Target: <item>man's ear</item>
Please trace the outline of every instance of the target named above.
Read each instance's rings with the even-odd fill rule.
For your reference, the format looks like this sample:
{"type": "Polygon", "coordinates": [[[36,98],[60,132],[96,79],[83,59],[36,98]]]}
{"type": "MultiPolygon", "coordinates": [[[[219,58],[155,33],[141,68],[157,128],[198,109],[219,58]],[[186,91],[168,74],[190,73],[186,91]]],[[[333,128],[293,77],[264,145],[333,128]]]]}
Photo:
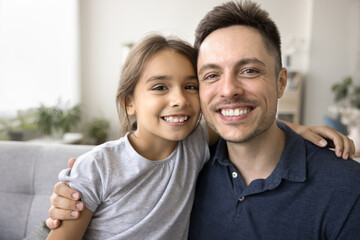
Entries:
{"type": "Polygon", "coordinates": [[[133,96],[129,96],[126,98],[125,105],[126,111],[128,115],[135,115],[136,112],[134,99],[133,96]]]}
{"type": "Polygon", "coordinates": [[[282,97],[286,87],[287,83],[287,70],[286,68],[282,68],[279,73],[277,80],[277,90],[278,98],[280,98],[282,97]]]}

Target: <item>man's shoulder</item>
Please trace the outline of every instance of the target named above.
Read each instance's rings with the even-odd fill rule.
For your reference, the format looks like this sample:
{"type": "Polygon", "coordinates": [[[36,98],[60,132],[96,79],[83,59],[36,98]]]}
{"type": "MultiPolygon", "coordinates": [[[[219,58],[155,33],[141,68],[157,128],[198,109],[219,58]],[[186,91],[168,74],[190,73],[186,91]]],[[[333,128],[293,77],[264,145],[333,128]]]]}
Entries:
{"type": "Polygon", "coordinates": [[[316,174],[325,177],[329,180],[332,179],[336,182],[341,184],[345,184],[358,185],[360,190],[360,164],[356,161],[351,159],[345,160],[336,156],[333,150],[327,148],[323,148],[316,146],[311,143],[306,141],[306,147],[307,163],[309,174],[316,174]]]}

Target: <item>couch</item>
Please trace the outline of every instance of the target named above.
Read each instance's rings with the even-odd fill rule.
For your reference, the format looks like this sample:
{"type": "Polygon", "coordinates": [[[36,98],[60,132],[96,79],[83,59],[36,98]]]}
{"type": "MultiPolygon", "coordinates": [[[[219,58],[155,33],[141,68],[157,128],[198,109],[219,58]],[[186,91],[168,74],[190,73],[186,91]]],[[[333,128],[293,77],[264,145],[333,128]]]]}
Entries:
{"type": "Polygon", "coordinates": [[[76,145],[27,143],[25,142],[0,141],[0,236],[0,240],[17,240],[22,239],[28,236],[48,218],[48,210],[50,206],[49,197],[53,191],[53,187],[56,182],[59,171],[67,167],[67,160],[72,157],[76,157],[89,150],[94,146],[76,145]]]}

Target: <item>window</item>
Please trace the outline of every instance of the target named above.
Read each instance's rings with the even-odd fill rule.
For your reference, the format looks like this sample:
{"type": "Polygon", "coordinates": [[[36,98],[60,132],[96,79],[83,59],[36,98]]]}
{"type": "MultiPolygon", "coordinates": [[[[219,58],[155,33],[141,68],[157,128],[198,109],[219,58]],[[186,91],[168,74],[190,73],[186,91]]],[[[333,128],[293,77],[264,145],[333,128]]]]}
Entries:
{"type": "Polygon", "coordinates": [[[78,2],[74,0],[0,0],[0,116],[6,114],[15,114],[17,110],[36,107],[43,103],[47,105],[53,105],[60,98],[73,104],[78,103],[80,99],[79,63],[78,30],[78,2]]]}

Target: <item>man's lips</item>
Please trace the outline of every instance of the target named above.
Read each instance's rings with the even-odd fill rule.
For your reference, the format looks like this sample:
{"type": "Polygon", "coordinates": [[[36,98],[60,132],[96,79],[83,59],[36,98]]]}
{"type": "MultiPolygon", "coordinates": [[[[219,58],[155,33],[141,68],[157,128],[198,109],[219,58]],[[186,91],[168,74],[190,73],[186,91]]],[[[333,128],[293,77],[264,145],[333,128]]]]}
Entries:
{"type": "Polygon", "coordinates": [[[228,117],[235,117],[244,115],[248,113],[254,109],[254,107],[243,107],[241,108],[228,108],[220,109],[218,112],[222,115],[228,117]]]}

